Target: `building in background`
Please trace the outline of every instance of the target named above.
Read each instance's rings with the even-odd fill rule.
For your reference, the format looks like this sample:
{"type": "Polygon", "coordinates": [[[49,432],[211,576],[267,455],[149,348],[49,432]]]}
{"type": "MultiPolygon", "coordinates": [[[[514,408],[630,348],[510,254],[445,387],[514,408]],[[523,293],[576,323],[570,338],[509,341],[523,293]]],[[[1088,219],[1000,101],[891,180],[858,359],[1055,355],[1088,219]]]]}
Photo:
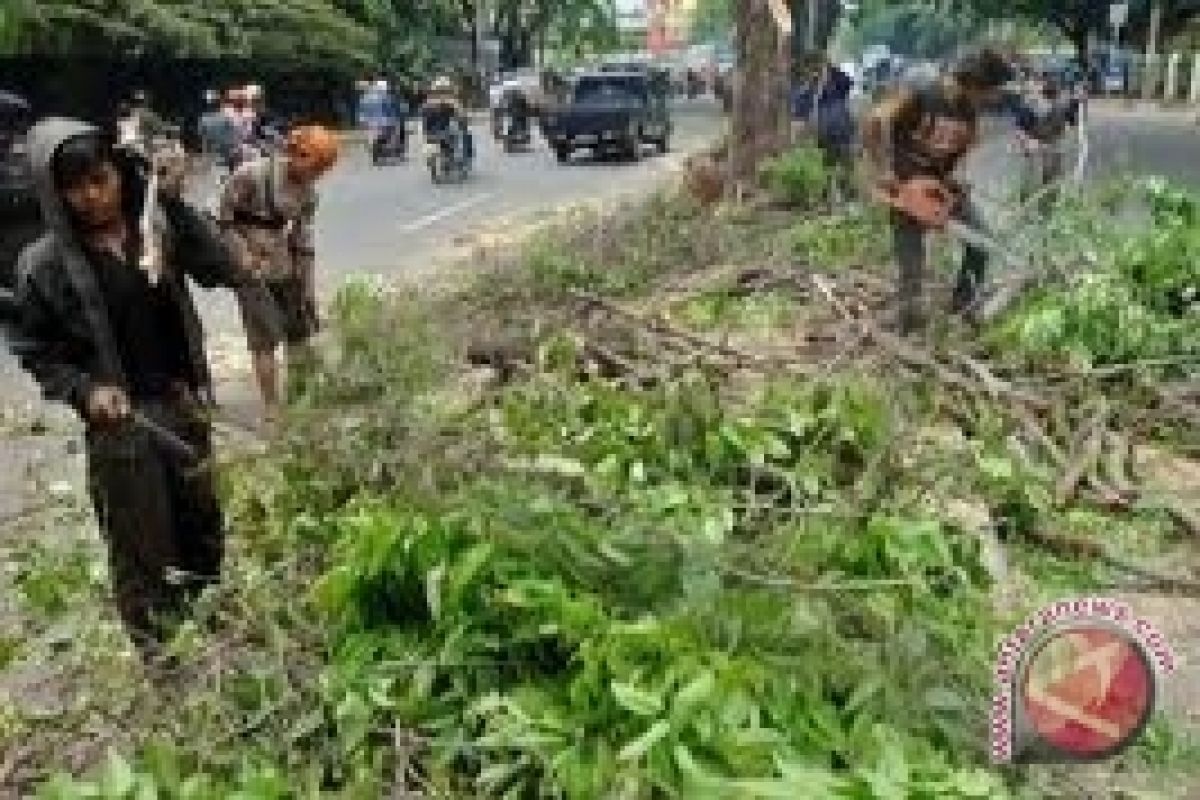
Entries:
{"type": "Polygon", "coordinates": [[[691,21],[697,7],[697,0],[615,0],[618,28],[621,33],[623,46],[628,49],[644,49],[655,55],[660,56],[681,51],[690,43],[691,21]]]}
{"type": "Polygon", "coordinates": [[[652,53],[659,55],[679,51],[690,42],[691,22],[698,0],[645,0],[646,30],[646,47],[652,53]]]}
{"type": "Polygon", "coordinates": [[[615,4],[617,25],[622,47],[626,49],[642,49],[647,45],[648,22],[648,6],[651,0],[616,0],[615,4]]]}

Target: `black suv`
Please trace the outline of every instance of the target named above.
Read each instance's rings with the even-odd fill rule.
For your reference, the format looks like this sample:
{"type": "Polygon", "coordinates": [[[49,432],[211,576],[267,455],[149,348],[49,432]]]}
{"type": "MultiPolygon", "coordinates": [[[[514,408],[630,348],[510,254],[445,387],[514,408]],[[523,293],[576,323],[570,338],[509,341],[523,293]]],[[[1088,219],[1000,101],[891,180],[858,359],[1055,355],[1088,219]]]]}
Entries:
{"type": "Polygon", "coordinates": [[[25,138],[33,120],[31,107],[22,97],[0,90],[0,287],[9,288],[15,284],[15,263],[22,249],[39,235],[41,228],[40,212],[25,150],[25,138]]]}
{"type": "Polygon", "coordinates": [[[659,152],[667,152],[672,131],[665,83],[648,71],[623,72],[605,70],[581,75],[576,78],[571,99],[567,106],[552,111],[543,118],[543,129],[560,162],[567,162],[575,149],[588,148],[597,151],[615,150],[622,153],[631,160],[640,160],[643,143],[653,144],[659,152]]]}

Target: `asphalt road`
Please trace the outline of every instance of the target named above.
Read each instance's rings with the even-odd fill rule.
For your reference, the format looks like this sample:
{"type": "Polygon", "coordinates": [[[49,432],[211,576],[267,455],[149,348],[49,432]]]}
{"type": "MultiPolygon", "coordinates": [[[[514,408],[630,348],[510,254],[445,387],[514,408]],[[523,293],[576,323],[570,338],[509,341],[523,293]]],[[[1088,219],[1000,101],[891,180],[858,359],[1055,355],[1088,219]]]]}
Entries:
{"type": "Polygon", "coordinates": [[[1154,174],[1163,176],[1193,189],[1200,189],[1200,128],[1196,115],[1199,110],[1188,112],[1145,110],[1137,107],[1129,108],[1119,104],[1093,105],[1090,126],[1093,152],[1091,178],[1117,178],[1125,176],[1154,174]]]}

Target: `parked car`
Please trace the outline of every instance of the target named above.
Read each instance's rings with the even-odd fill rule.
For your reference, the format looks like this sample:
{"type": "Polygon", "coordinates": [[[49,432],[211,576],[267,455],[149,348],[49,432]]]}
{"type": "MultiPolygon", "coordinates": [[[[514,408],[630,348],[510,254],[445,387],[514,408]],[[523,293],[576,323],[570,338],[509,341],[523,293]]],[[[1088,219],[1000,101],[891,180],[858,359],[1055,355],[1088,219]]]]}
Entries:
{"type": "Polygon", "coordinates": [[[1117,64],[1111,64],[1103,71],[1101,79],[1101,91],[1105,93],[1123,93],[1127,90],[1128,78],[1127,71],[1117,64]]]}
{"type": "Polygon", "coordinates": [[[603,71],[582,74],[575,80],[570,102],[564,107],[548,112],[543,121],[543,131],[560,163],[566,163],[577,149],[588,148],[598,152],[617,151],[633,162],[641,158],[643,144],[652,144],[661,152],[667,152],[673,129],[667,102],[667,82],[658,80],[647,70],[627,72],[603,71]]]}
{"type": "Polygon", "coordinates": [[[32,108],[24,99],[14,94],[0,91],[0,288],[11,288],[15,282],[15,263],[23,248],[40,234],[42,227],[40,211],[32,178],[27,162],[25,147],[25,137],[33,121],[32,108]]]}

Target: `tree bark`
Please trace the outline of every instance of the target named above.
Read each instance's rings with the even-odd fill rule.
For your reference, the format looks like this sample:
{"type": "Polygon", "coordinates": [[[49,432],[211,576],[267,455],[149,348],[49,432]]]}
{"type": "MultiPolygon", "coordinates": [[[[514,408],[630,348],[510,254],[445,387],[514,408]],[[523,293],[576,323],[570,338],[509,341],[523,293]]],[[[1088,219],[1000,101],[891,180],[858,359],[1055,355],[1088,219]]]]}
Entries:
{"type": "Polygon", "coordinates": [[[738,193],[747,191],[756,178],[758,167],[763,160],[782,151],[790,140],[790,126],[788,96],[790,87],[791,53],[790,37],[785,36],[776,24],[767,0],[739,0],[736,4],[735,31],[735,46],[738,64],[734,75],[732,129],[730,143],[730,169],[731,189],[738,193]]]}

